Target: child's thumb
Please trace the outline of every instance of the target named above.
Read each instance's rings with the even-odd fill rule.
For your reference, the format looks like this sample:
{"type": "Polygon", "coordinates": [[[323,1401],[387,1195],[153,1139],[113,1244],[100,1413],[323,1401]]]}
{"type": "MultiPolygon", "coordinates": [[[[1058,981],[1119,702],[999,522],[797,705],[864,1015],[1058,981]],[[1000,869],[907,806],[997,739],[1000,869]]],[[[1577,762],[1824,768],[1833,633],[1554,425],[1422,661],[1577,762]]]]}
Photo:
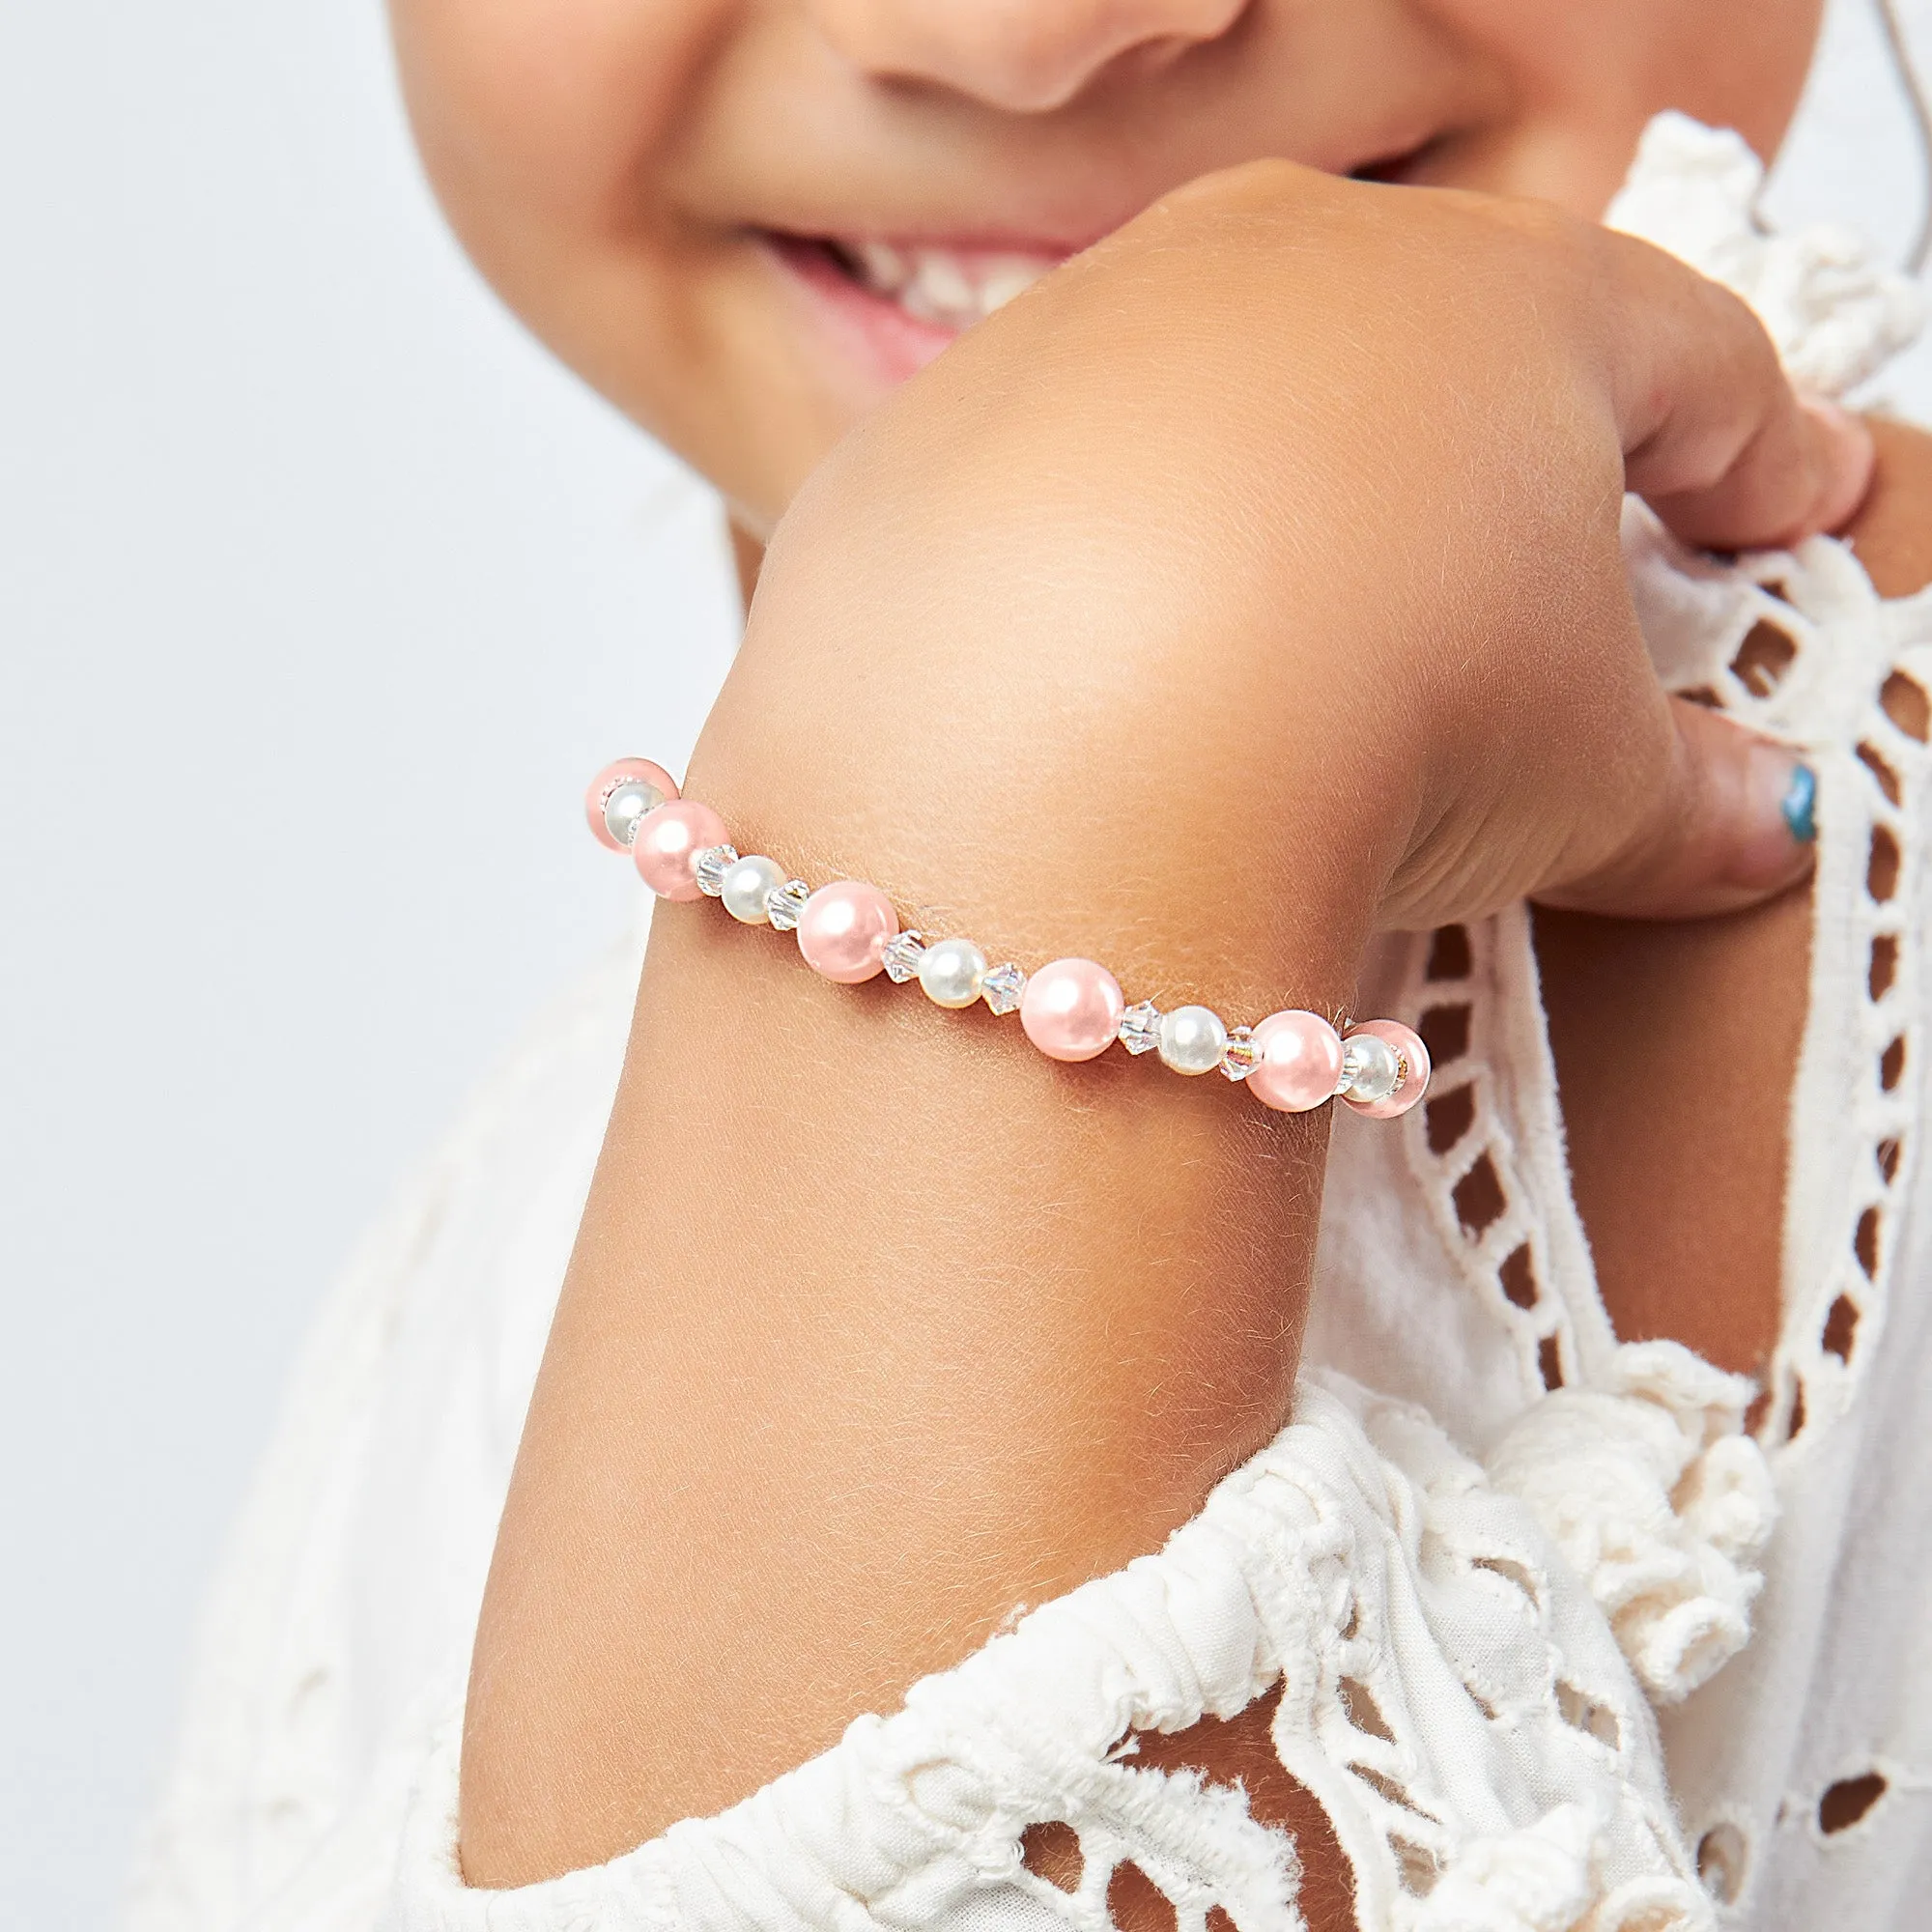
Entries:
{"type": "Polygon", "coordinates": [[[1809,875],[1814,859],[1816,776],[1802,754],[1684,698],[1669,700],[1674,741],[1667,780],[1614,860],[1585,875],[1532,895],[1552,905],[1622,917],[1670,919],[1709,916],[1733,911],[1772,898],[1809,875]]]}

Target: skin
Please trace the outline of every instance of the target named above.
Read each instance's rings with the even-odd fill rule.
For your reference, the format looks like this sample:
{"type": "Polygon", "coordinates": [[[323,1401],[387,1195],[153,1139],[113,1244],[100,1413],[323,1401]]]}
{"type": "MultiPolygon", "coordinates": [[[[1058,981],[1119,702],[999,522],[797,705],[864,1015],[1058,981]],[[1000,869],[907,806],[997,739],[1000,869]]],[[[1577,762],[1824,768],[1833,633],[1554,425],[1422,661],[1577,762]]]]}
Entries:
{"type": "Polygon", "coordinates": [[[1613,9],[1546,0],[1047,0],[1001,7],[952,0],[392,0],[402,77],[422,155],[450,221],[497,292],[564,360],[724,489],[741,525],[764,536],[832,444],[883,400],[888,385],[828,340],[749,231],[1033,239],[1076,246],[1110,232],[1169,189],[1216,169],[1270,155],[1337,173],[1375,168],[1389,178],[1536,196],[1594,216],[1616,188],[1645,120],[1668,103],[1773,151],[1799,95],[1821,0],[1631,0],[1613,9]]]}
{"type": "MultiPolygon", "coordinates": [[[[1256,156],[1600,210],[1649,113],[1668,103],[1774,148],[1802,80],[1817,8],[1751,0],[1584,9],[1505,0],[1276,5],[1174,0],[1003,9],[915,0],[769,4],[401,0],[396,37],[423,151],[452,221],[504,298],[576,368],[721,484],[745,548],[784,521],[741,658],[689,780],[738,836],[813,877],[850,871],[1023,959],[1087,952],[1163,1004],[1183,992],[1231,1012],[1348,1005],[1369,927],[1462,916],[1531,890],[1581,908],[1538,915],[1579,1195],[1620,1332],[1677,1334],[1732,1366],[1755,1366],[1774,1327],[1781,1134],[1685,1077],[1664,1044],[1760,1015],[1757,1094],[1795,1060],[1804,958],[1804,857],[1766,840],[1762,775],[1710,719],[1672,714],[1638,668],[1611,527],[1620,466],[1693,539],[1750,542],[1843,521],[1866,482],[1855,447],[1796,416],[1735,330],[1633,255],[1585,259],[1560,225],[1417,197],[1413,225],[1364,187],[1333,200],[1295,172],[1224,175],[996,318],[881,412],[890,385],[827,332],[753,231],[1089,242],[1182,183],[1256,156]],[[1396,713],[1362,739],[1283,692],[1376,689],[1396,713]],[[1387,655],[1407,582],[1418,617],[1459,585],[1437,635],[1387,655]],[[1465,411],[1388,412],[1384,368],[1465,411]],[[1253,890],[1232,907],[1218,867],[1233,826],[1253,890]],[[1679,929],[1604,919],[1608,911],[1725,913],[1679,929]],[[1707,1302],[1686,1311],[1666,1285],[1709,1264],[1707,1302]]],[[[464,1767],[463,1857],[472,1884],[514,1884],[591,1861],[746,1794],[1032,1604],[1149,1548],[1281,1423],[1293,1380],[1321,1174],[1324,1125],[1231,1103],[1224,1087],[1038,1062],[990,1022],[783,970],[765,936],[672,907],[654,939],[623,1084],[519,1461],[478,1637],[464,1767]]],[[[1148,1749],[1245,1784],[1257,1812],[1296,1832],[1317,1928],[1349,1922],[1348,1879],[1321,1817],[1273,1766],[1261,1709],[1148,1749]]],[[[1913,549],[1919,459],[1888,435],[1866,558],[1913,549]]],[[[1123,1924],[1158,1924],[1153,1901],[1125,1897],[1123,1924]]]]}

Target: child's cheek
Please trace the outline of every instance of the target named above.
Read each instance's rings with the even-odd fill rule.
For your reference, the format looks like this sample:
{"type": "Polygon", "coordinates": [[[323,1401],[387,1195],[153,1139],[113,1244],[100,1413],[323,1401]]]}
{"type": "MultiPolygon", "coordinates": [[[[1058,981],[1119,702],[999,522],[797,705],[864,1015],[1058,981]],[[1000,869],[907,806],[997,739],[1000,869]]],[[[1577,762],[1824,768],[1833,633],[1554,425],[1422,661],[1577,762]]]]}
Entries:
{"type": "Polygon", "coordinates": [[[863,411],[863,399],[841,393],[758,245],[720,213],[695,213],[691,170],[702,171],[704,125],[729,76],[736,7],[722,0],[396,0],[391,14],[406,101],[428,174],[460,240],[500,296],[559,356],[625,412],[710,476],[759,524],[774,522],[803,477],[863,411]]]}
{"type": "Polygon", "coordinates": [[[732,9],[723,0],[392,0],[392,20],[406,99],[438,189],[447,194],[457,185],[584,224],[629,221],[651,193],[651,177],[678,133],[681,107],[695,99],[732,9]]]}

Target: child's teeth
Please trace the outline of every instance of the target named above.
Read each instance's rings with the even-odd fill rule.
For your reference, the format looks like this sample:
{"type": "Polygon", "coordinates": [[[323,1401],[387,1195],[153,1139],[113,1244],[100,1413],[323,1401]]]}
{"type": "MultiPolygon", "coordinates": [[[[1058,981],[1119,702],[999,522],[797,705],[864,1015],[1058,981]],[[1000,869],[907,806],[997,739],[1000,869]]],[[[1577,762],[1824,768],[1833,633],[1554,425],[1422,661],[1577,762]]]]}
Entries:
{"type": "Polygon", "coordinates": [[[979,292],[981,313],[990,314],[1015,298],[1039,278],[1043,270],[1039,265],[1015,261],[995,266],[982,277],[979,292]]]}
{"type": "Polygon", "coordinates": [[[923,303],[941,314],[967,315],[978,311],[973,286],[955,259],[946,254],[923,250],[918,256],[915,273],[908,295],[916,295],[923,303]]]}
{"type": "Polygon", "coordinates": [[[865,242],[858,244],[856,251],[867,279],[877,292],[888,295],[898,295],[910,280],[910,270],[900,251],[890,244],[878,242],[865,242]]]}
{"type": "Polygon", "coordinates": [[[895,300],[915,318],[961,330],[1006,304],[1045,272],[1052,264],[1034,257],[1011,255],[975,256],[970,267],[951,251],[925,248],[905,250],[883,242],[866,241],[849,245],[848,256],[857,263],[863,281],[876,293],[895,300]]]}

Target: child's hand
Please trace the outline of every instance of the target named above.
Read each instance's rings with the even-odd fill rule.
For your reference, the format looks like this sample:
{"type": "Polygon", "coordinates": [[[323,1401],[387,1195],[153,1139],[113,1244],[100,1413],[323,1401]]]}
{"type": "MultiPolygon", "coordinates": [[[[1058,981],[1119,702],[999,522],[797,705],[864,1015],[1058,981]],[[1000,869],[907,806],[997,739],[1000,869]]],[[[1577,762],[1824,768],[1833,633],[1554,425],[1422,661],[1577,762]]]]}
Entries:
{"type": "Polygon", "coordinates": [[[1153,938],[1143,963],[1156,978],[1169,936],[1266,964],[1282,991],[1282,947],[1310,937],[1252,913],[1271,901],[1320,906],[1326,923],[1420,924],[1476,914],[1520,895],[1635,915],[1722,911],[1783,889],[1808,866],[1782,814],[1791,757],[1661,692],[1637,633],[1616,535],[1622,490],[1637,489],[1690,540],[1729,548],[1785,541],[1849,517],[1870,474],[1870,439],[1850,418],[1799,406],[1758,324],[1740,301],[1647,245],[1524,203],[1360,185],[1268,162],[1182,190],[970,335],[834,455],[780,528],[741,659],[697,765],[696,788],[795,845],[806,823],[822,857],[874,874],[908,898],[956,908],[990,944],[1120,956],[1123,928],[1153,938]],[[1186,907],[1139,902],[1133,876],[1195,880],[1186,907]]]}

